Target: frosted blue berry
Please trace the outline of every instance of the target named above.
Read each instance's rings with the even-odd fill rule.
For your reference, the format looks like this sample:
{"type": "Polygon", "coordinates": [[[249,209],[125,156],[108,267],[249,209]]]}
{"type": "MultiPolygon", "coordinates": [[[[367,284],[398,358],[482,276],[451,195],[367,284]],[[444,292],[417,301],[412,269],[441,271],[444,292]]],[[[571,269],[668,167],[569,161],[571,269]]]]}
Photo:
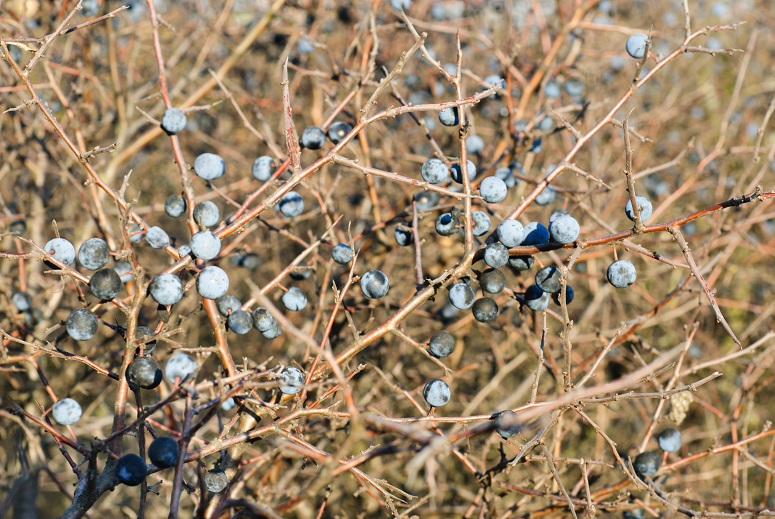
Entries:
{"type": "Polygon", "coordinates": [[[164,374],[169,381],[174,383],[176,379],[184,380],[195,374],[198,368],[196,360],[182,352],[175,352],[168,360],[165,366],[164,374]]]}
{"type": "Polygon", "coordinates": [[[300,138],[300,145],[304,148],[315,150],[322,148],[325,143],[326,135],[320,127],[311,126],[304,129],[300,138]]]}
{"type": "Polygon", "coordinates": [[[427,382],[423,389],[423,396],[428,404],[434,407],[441,407],[448,403],[451,397],[451,391],[447,383],[439,379],[432,379],[427,382]]]}
{"type": "Polygon", "coordinates": [[[659,469],[661,464],[661,459],[659,454],[654,451],[647,451],[638,455],[633,462],[633,467],[637,475],[641,478],[649,477],[656,473],[659,469]]]}
{"type": "Polygon", "coordinates": [[[119,482],[128,486],[138,486],[144,481],[147,473],[147,467],[143,458],[136,454],[126,454],[119,459],[115,467],[115,473],[119,482]]]}
{"type": "Polygon", "coordinates": [[[307,297],[301,289],[297,287],[291,287],[282,297],[282,301],[285,308],[291,311],[301,311],[307,306],[307,297]]]}
{"type": "Polygon", "coordinates": [[[173,218],[177,218],[181,216],[186,212],[187,208],[187,204],[185,198],[179,195],[170,195],[165,201],[164,211],[167,215],[173,218]]]}
{"type": "Polygon", "coordinates": [[[154,277],[150,284],[149,289],[151,295],[158,304],[165,306],[174,305],[182,299],[183,295],[183,284],[177,276],[167,273],[163,273],[154,277]]]}
{"type": "Polygon", "coordinates": [[[163,375],[158,363],[151,356],[141,356],[135,358],[130,364],[127,370],[127,379],[132,383],[144,389],[155,389],[161,382],[163,375]]]}
{"type": "Polygon", "coordinates": [[[104,268],[94,273],[89,282],[90,289],[97,298],[108,301],[114,299],[118,294],[122,286],[120,277],[113,268],[104,268]]]}
{"type": "Polygon", "coordinates": [[[505,80],[500,76],[496,74],[492,74],[485,77],[484,82],[487,88],[493,87],[500,88],[505,88],[506,84],[505,80]]]}
{"type": "Polygon", "coordinates": [[[456,126],[459,124],[459,114],[458,107],[456,106],[442,109],[438,114],[438,118],[442,125],[449,127],[456,126]]]}
{"type": "Polygon", "coordinates": [[[583,95],[585,88],[584,82],[580,79],[576,78],[570,78],[565,84],[565,89],[568,94],[573,98],[579,98],[583,95]]]}
{"type": "MultiPolygon", "coordinates": [[[[640,216],[642,223],[648,220],[652,214],[653,210],[652,204],[646,197],[640,196],[636,196],[636,202],[640,210],[640,216]]],[[[625,211],[626,215],[631,221],[635,221],[635,213],[634,213],[631,200],[628,200],[625,206],[625,211]]]]}
{"type": "Polygon", "coordinates": [[[225,271],[216,266],[207,266],[201,271],[197,277],[196,284],[197,291],[202,297],[215,300],[225,295],[229,287],[229,278],[225,271]]]}
{"type": "Polygon", "coordinates": [[[455,337],[448,333],[442,331],[434,334],[429,341],[429,351],[432,356],[439,358],[449,356],[455,350],[455,337]]]}
{"type": "Polygon", "coordinates": [[[495,414],[494,418],[495,422],[495,431],[504,439],[508,439],[519,433],[521,426],[518,416],[514,411],[506,410],[495,414]]]}
{"type": "Polygon", "coordinates": [[[398,225],[394,231],[394,237],[396,241],[399,246],[408,246],[414,244],[414,235],[412,229],[402,225],[398,225]]]}
{"type": "Polygon", "coordinates": [[[496,234],[500,242],[505,246],[509,248],[515,247],[522,244],[525,232],[521,223],[515,220],[505,220],[500,223],[496,229],[496,234]]]}
{"type": "MultiPolygon", "coordinates": [[[[574,298],[575,293],[573,288],[569,285],[566,285],[566,305],[571,303],[574,298]]],[[[560,301],[561,291],[560,289],[552,294],[552,299],[557,305],[561,305],[560,301]]]]}
{"type": "Polygon", "coordinates": [[[639,508],[638,509],[626,510],[623,512],[622,519],[645,519],[645,513],[643,509],[639,508]]]}
{"type": "Polygon", "coordinates": [[[169,108],[164,112],[161,123],[162,130],[171,135],[177,134],[185,128],[187,121],[186,116],[180,109],[174,108],[169,108]]]}
{"type": "Polygon", "coordinates": [[[277,203],[278,208],[283,215],[287,217],[295,217],[301,215],[304,209],[304,201],[300,194],[294,191],[289,191],[284,195],[283,195],[277,203]]]}
{"type": "Polygon", "coordinates": [[[132,267],[130,263],[126,261],[118,261],[115,266],[114,269],[121,279],[122,283],[127,283],[133,279],[132,267]]]}
{"type": "Polygon", "coordinates": [[[415,200],[417,209],[421,211],[426,211],[431,209],[437,206],[440,199],[440,195],[435,191],[425,190],[427,191],[422,191],[414,195],[414,200],[415,200]]]}
{"type": "Polygon", "coordinates": [[[247,334],[253,326],[253,321],[250,313],[241,309],[237,309],[230,313],[227,319],[228,329],[240,335],[247,334]]]}
{"type": "Polygon", "coordinates": [[[480,185],[480,194],[485,202],[490,203],[498,203],[505,199],[508,191],[505,181],[493,176],[484,179],[480,185]]]}
{"type": "Polygon", "coordinates": [[[81,341],[91,339],[97,332],[99,322],[96,316],[86,308],[81,308],[72,311],[67,318],[65,323],[67,332],[74,340],[81,341]]]}
{"type": "Polygon", "coordinates": [[[195,222],[204,227],[211,227],[217,224],[220,219],[220,215],[218,207],[213,201],[204,201],[197,204],[194,208],[193,215],[195,222]]]}
{"type": "Polygon", "coordinates": [[[82,409],[79,403],[75,400],[71,398],[65,398],[58,401],[53,405],[51,413],[53,418],[58,424],[67,426],[74,424],[79,421],[82,415],[82,409]]]}
{"type": "Polygon", "coordinates": [[[76,255],[75,249],[71,242],[62,238],[55,238],[46,243],[46,244],[43,248],[44,251],[49,254],[55,259],[68,266],[73,265],[76,255]]]}
{"type": "Polygon", "coordinates": [[[330,126],[327,134],[329,139],[334,144],[338,144],[353,130],[353,126],[348,123],[344,122],[335,122],[330,126]]]}
{"type": "Polygon", "coordinates": [[[636,269],[628,260],[618,260],[609,265],[607,272],[607,278],[610,284],[617,288],[624,288],[628,287],[634,283],[636,279],[636,269]]]}
{"type": "Polygon", "coordinates": [[[481,236],[490,231],[491,221],[488,214],[483,211],[472,211],[472,224],[473,222],[472,233],[476,236],[481,236]]]}
{"type": "Polygon", "coordinates": [[[523,246],[530,246],[541,245],[547,243],[550,237],[548,229],[544,225],[539,222],[530,222],[524,226],[524,237],[521,244],[523,246]]]}
{"type": "Polygon", "coordinates": [[[458,282],[451,287],[449,291],[449,302],[458,309],[467,309],[471,307],[475,300],[475,294],[473,289],[467,284],[463,282],[458,282]]]}
{"type": "Polygon", "coordinates": [[[211,231],[207,230],[196,233],[192,236],[190,244],[191,251],[195,257],[205,260],[210,260],[215,258],[219,255],[221,248],[221,240],[211,231]]]}
{"type": "Polygon", "coordinates": [[[146,233],[145,239],[149,246],[156,249],[162,249],[170,246],[170,239],[168,235],[164,230],[157,226],[152,226],[154,227],[150,227],[146,233]]]}
{"type": "Polygon", "coordinates": [[[680,430],[673,428],[669,428],[662,431],[657,438],[660,449],[667,452],[677,452],[682,447],[682,436],[680,430]]]}
{"type": "Polygon", "coordinates": [[[176,249],[180,257],[183,258],[191,254],[191,246],[187,244],[182,244],[176,249]]]}
{"type": "Polygon", "coordinates": [[[390,0],[390,4],[393,9],[400,11],[402,10],[407,11],[411,5],[412,0],[390,0]]]}
{"type": "MultiPolygon", "coordinates": [[[[461,184],[463,183],[463,178],[461,169],[460,164],[456,163],[451,166],[450,171],[451,176],[454,181],[461,184]]],[[[467,160],[467,172],[469,181],[473,181],[476,177],[476,167],[472,161],[467,160]]]]}
{"type": "Polygon", "coordinates": [[[163,468],[168,468],[176,465],[179,457],[179,446],[176,440],[170,437],[161,436],[154,439],[148,449],[148,456],[150,460],[156,467],[163,468]]]}
{"type": "Polygon", "coordinates": [[[232,397],[229,398],[222,402],[220,407],[222,411],[226,411],[227,412],[235,408],[237,404],[234,398],[232,397]]]}
{"type": "Polygon", "coordinates": [[[136,222],[132,222],[130,226],[129,233],[130,243],[137,244],[141,242],[145,234],[145,232],[142,227],[140,227],[136,222]]]}
{"type": "Polygon", "coordinates": [[[511,188],[515,186],[519,181],[513,174],[512,170],[508,167],[504,166],[496,169],[494,173],[494,177],[502,180],[505,184],[507,188],[511,188]]]}
{"type": "Polygon", "coordinates": [[[498,307],[496,303],[492,298],[486,297],[482,297],[475,301],[472,307],[472,312],[475,319],[480,322],[490,322],[497,318],[498,314],[498,307]]]}
{"type": "Polygon", "coordinates": [[[508,263],[509,255],[508,249],[501,243],[495,242],[490,244],[485,248],[484,255],[484,261],[489,267],[496,268],[500,268],[508,263]]]}
{"type": "Polygon", "coordinates": [[[341,243],[333,247],[331,255],[332,259],[338,264],[344,265],[349,263],[353,258],[353,253],[352,249],[348,244],[341,243]]]}
{"type": "Polygon", "coordinates": [[[548,307],[550,299],[550,294],[544,291],[537,285],[529,286],[524,295],[525,303],[531,310],[538,311],[544,310],[548,307]]]}
{"type": "Polygon", "coordinates": [[[644,34],[634,34],[629,36],[626,42],[626,51],[632,58],[641,59],[645,56],[647,46],[648,36],[644,34]]]}
{"type": "Polygon", "coordinates": [[[225,317],[227,317],[233,312],[240,309],[243,303],[236,297],[232,295],[226,295],[216,300],[216,305],[220,314],[225,317]]]}
{"type": "Polygon", "coordinates": [[[273,173],[273,159],[269,156],[259,156],[254,162],[252,166],[252,176],[257,180],[265,182],[270,179],[273,173]]]}
{"type": "Polygon", "coordinates": [[[196,158],[194,164],[194,171],[199,177],[205,180],[213,180],[219,178],[225,174],[225,161],[221,156],[211,153],[203,153],[196,158]]]}
{"type": "Polygon", "coordinates": [[[303,372],[298,368],[291,366],[287,366],[281,371],[280,375],[282,384],[279,389],[282,393],[290,395],[300,392],[304,386],[305,379],[303,372]]]}
{"type": "Polygon", "coordinates": [[[560,97],[561,93],[561,88],[560,84],[557,80],[553,79],[547,82],[544,88],[544,93],[547,98],[556,98],[560,97]]]}
{"type": "Polygon", "coordinates": [[[561,289],[561,282],[560,284],[561,273],[560,269],[553,265],[545,267],[538,271],[535,277],[535,284],[539,286],[544,292],[552,293],[561,289]]]}
{"type": "Polygon", "coordinates": [[[556,192],[551,186],[547,186],[544,190],[539,193],[535,199],[535,203],[540,206],[544,206],[550,204],[555,200],[556,196],[556,192]]]}
{"type": "Polygon", "coordinates": [[[580,231],[580,227],[577,221],[570,215],[560,215],[550,222],[549,230],[552,241],[563,244],[569,244],[575,242],[578,238],[580,231]]]}
{"type": "Polygon", "coordinates": [[[511,256],[509,259],[509,265],[513,268],[518,271],[524,271],[528,270],[533,267],[534,261],[534,256],[511,256]]]}
{"type": "Polygon", "coordinates": [[[496,294],[501,292],[505,288],[506,282],[505,276],[499,269],[488,269],[481,274],[478,279],[482,291],[491,294],[496,294]]]}
{"type": "Polygon", "coordinates": [[[275,317],[264,307],[258,307],[252,312],[253,326],[260,332],[265,332],[271,329],[275,326],[279,324],[275,317]]]}
{"type": "Polygon", "coordinates": [[[12,301],[14,305],[19,312],[25,312],[31,309],[32,297],[26,292],[15,292],[12,297],[12,301]]]}
{"type": "Polygon", "coordinates": [[[97,270],[102,268],[108,263],[110,250],[108,244],[103,240],[99,238],[90,238],[81,244],[78,253],[78,260],[84,267],[90,270],[97,270]]]}
{"type": "Polygon", "coordinates": [[[374,299],[378,299],[387,295],[390,287],[389,280],[387,276],[382,272],[378,270],[370,270],[363,274],[360,280],[360,286],[363,293],[367,298],[374,299]]]}
{"type": "Polygon", "coordinates": [[[481,153],[484,149],[485,144],[483,139],[477,135],[471,135],[466,138],[466,149],[468,153],[473,154],[477,154],[481,153]]]}
{"type": "Polygon", "coordinates": [[[458,232],[456,219],[449,213],[442,213],[437,219],[435,225],[435,229],[438,234],[442,236],[450,236],[458,232]]]}
{"type": "Polygon", "coordinates": [[[444,162],[437,158],[431,158],[424,163],[421,168],[421,175],[424,180],[432,184],[439,184],[446,180],[449,175],[449,169],[444,162]]]}

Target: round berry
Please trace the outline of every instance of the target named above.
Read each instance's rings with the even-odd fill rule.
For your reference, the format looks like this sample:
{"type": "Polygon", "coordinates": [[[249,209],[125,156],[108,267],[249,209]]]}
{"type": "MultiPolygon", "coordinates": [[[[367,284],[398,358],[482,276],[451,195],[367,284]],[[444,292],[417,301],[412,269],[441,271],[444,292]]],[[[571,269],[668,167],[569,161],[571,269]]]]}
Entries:
{"type": "Polygon", "coordinates": [[[97,332],[99,322],[96,316],[86,308],[81,308],[72,311],[66,319],[66,331],[74,340],[81,341],[91,339],[97,332]]]}
{"type": "Polygon", "coordinates": [[[260,332],[266,332],[279,324],[275,317],[264,307],[259,307],[252,312],[253,326],[260,332]]]}
{"type": "Polygon", "coordinates": [[[217,205],[211,201],[204,201],[194,206],[193,215],[195,222],[204,227],[210,227],[216,225],[220,219],[220,213],[217,205]]]}
{"type": "Polygon", "coordinates": [[[442,213],[437,219],[435,225],[435,229],[438,234],[442,236],[450,236],[458,232],[456,219],[449,213],[442,213]]]}
{"type": "Polygon", "coordinates": [[[300,138],[300,145],[304,148],[315,150],[322,148],[325,143],[326,135],[320,127],[311,126],[304,129],[300,138]]]}
{"type": "Polygon", "coordinates": [[[660,449],[667,452],[677,452],[682,447],[682,436],[680,430],[673,428],[669,428],[662,431],[657,438],[660,449]]]}
{"type": "Polygon", "coordinates": [[[548,243],[550,237],[548,229],[542,224],[538,222],[530,222],[524,226],[524,237],[521,243],[524,246],[531,246],[540,245],[548,243]]]}
{"type": "Polygon", "coordinates": [[[468,153],[473,154],[477,154],[481,153],[484,149],[485,144],[483,139],[477,135],[471,135],[466,138],[466,149],[468,153]]]}
{"type": "MultiPolygon", "coordinates": [[[[567,305],[571,303],[575,295],[574,290],[570,285],[566,285],[566,296],[565,300],[567,305]]],[[[560,289],[552,294],[552,299],[557,305],[561,305],[560,301],[561,291],[560,289]]]]}
{"type": "Polygon", "coordinates": [[[535,284],[539,286],[544,292],[551,293],[555,292],[561,289],[561,285],[560,281],[561,273],[560,269],[552,265],[543,268],[539,270],[535,277],[535,284]]]}
{"type": "Polygon", "coordinates": [[[513,268],[518,271],[524,271],[528,270],[533,267],[534,261],[534,256],[511,256],[509,259],[509,265],[513,268]]]}
{"type": "Polygon", "coordinates": [[[289,191],[284,195],[283,195],[277,203],[279,209],[282,214],[287,217],[295,217],[300,215],[304,209],[304,201],[300,194],[294,191],[289,191]]]}
{"type": "Polygon", "coordinates": [[[166,377],[170,382],[174,383],[176,379],[184,380],[195,374],[198,368],[196,360],[182,352],[176,352],[167,361],[164,372],[166,377]]]}
{"type": "Polygon", "coordinates": [[[629,36],[626,42],[626,51],[632,58],[641,59],[645,56],[647,46],[648,36],[640,33],[629,36]]]}
{"type": "Polygon", "coordinates": [[[53,405],[51,413],[54,420],[61,425],[72,425],[79,421],[82,415],[82,410],[80,404],[75,400],[71,398],[65,398],[58,401],[53,405]]]}
{"type": "Polygon", "coordinates": [[[492,176],[484,179],[480,185],[480,194],[485,202],[490,203],[498,203],[505,199],[507,194],[507,187],[505,182],[499,178],[492,176]]]}
{"type": "Polygon", "coordinates": [[[400,224],[394,229],[394,237],[396,241],[399,246],[408,246],[414,244],[414,235],[412,229],[400,224]]]}
{"type": "Polygon", "coordinates": [[[481,236],[490,231],[491,221],[487,213],[483,211],[472,211],[472,221],[473,225],[472,232],[475,236],[481,236]]]}
{"type": "Polygon", "coordinates": [[[207,266],[201,271],[197,277],[196,284],[197,291],[203,298],[215,300],[225,295],[229,287],[229,278],[225,271],[216,266],[207,266]]]}
{"type": "Polygon", "coordinates": [[[501,179],[505,184],[507,188],[512,188],[519,182],[518,178],[514,176],[512,169],[508,167],[498,167],[494,173],[494,177],[501,179]]]}
{"type": "Polygon", "coordinates": [[[126,454],[119,459],[116,465],[115,470],[116,476],[119,482],[128,486],[139,486],[145,479],[147,471],[147,467],[143,458],[136,454],[126,454]]]}
{"type": "Polygon", "coordinates": [[[205,180],[214,180],[224,175],[225,171],[225,161],[221,156],[211,153],[202,153],[194,160],[194,171],[199,177],[205,180]]]}
{"type": "Polygon", "coordinates": [[[427,191],[422,191],[414,195],[414,199],[418,210],[425,211],[429,210],[437,206],[440,199],[440,195],[435,191],[425,190],[427,191]]]}
{"type": "MultiPolygon", "coordinates": [[[[458,183],[463,184],[463,178],[462,171],[460,165],[456,163],[451,166],[450,171],[453,180],[458,183]]],[[[476,167],[472,161],[467,160],[467,172],[469,181],[473,181],[476,177],[476,167]]]]}
{"type": "Polygon", "coordinates": [[[126,283],[130,281],[134,278],[132,271],[132,267],[130,263],[126,261],[118,261],[115,266],[114,269],[119,276],[122,283],[126,283]]]}
{"type": "Polygon", "coordinates": [[[111,300],[117,296],[122,286],[120,277],[113,268],[104,268],[94,273],[90,279],[89,286],[93,294],[101,300],[111,300]]]}
{"type": "Polygon", "coordinates": [[[547,187],[537,195],[535,199],[535,203],[540,206],[544,206],[550,204],[555,200],[556,196],[556,192],[551,186],[547,186],[547,187]]]}
{"type": "Polygon", "coordinates": [[[160,436],[153,440],[148,449],[148,456],[150,460],[156,467],[163,468],[173,467],[177,464],[179,456],[179,446],[176,440],[170,437],[160,436]]]}
{"type": "Polygon", "coordinates": [[[299,266],[292,269],[289,275],[292,279],[299,281],[304,280],[309,278],[313,272],[313,270],[307,266],[299,266]]]}
{"type": "Polygon", "coordinates": [[[146,243],[153,248],[158,249],[162,249],[170,246],[170,239],[168,235],[164,230],[157,226],[153,226],[148,229],[145,236],[146,243]]]}
{"type": "Polygon", "coordinates": [[[610,284],[617,288],[627,288],[635,282],[636,278],[636,269],[628,260],[618,260],[609,265],[607,272],[607,278],[610,284]]]}
{"type": "Polygon", "coordinates": [[[447,383],[439,379],[432,379],[427,382],[423,389],[423,396],[428,404],[434,407],[441,407],[448,403],[451,397],[451,392],[447,383]]]}
{"type": "MultiPolygon", "coordinates": [[[[652,204],[646,197],[640,196],[636,196],[636,202],[640,210],[640,216],[642,223],[648,220],[652,214],[653,210],[652,204]]],[[[635,222],[635,214],[632,205],[632,201],[628,200],[625,207],[625,212],[628,219],[635,222]]]]}
{"type": "Polygon", "coordinates": [[[301,289],[297,287],[291,287],[282,297],[282,301],[285,308],[291,311],[301,311],[307,306],[307,297],[301,289]]]}
{"type": "Polygon", "coordinates": [[[505,288],[506,282],[505,276],[499,269],[488,269],[481,274],[478,279],[482,291],[491,294],[496,294],[501,292],[505,288]]]}
{"type": "Polygon", "coordinates": [[[232,397],[231,397],[221,403],[221,410],[225,411],[229,411],[235,408],[237,404],[234,398],[232,397]]]}
{"type": "Polygon", "coordinates": [[[387,276],[382,272],[378,270],[370,270],[363,274],[360,281],[361,290],[366,297],[372,299],[378,299],[387,295],[390,287],[389,280],[387,276]]]}
{"type": "Polygon", "coordinates": [[[196,233],[191,237],[190,248],[195,257],[204,260],[210,260],[215,258],[219,255],[221,248],[221,240],[212,231],[207,230],[196,233]]]}
{"type": "Polygon", "coordinates": [[[496,432],[504,439],[508,439],[520,432],[521,426],[517,414],[509,409],[498,413],[494,416],[496,432]]]}
{"type": "Polygon", "coordinates": [[[300,392],[304,385],[305,380],[303,372],[298,368],[291,366],[287,366],[281,371],[280,375],[282,384],[279,389],[282,393],[291,395],[300,392]]]}
{"type": "Polygon", "coordinates": [[[68,240],[61,238],[55,238],[46,243],[43,249],[55,259],[68,266],[73,265],[76,255],[75,247],[68,240]]]}
{"type": "Polygon", "coordinates": [[[182,283],[178,277],[172,274],[167,273],[163,273],[154,277],[150,284],[149,289],[152,298],[159,304],[165,306],[173,305],[180,301],[184,295],[182,283]]]}
{"type": "Polygon", "coordinates": [[[492,268],[499,268],[503,266],[508,262],[509,256],[508,250],[502,243],[494,242],[486,246],[484,253],[484,260],[487,265],[492,268]]]}
{"type": "Polygon", "coordinates": [[[352,248],[348,244],[341,243],[333,247],[331,254],[332,259],[338,264],[344,265],[349,263],[353,258],[353,252],[352,248]]]}
{"type": "Polygon", "coordinates": [[[261,259],[259,255],[255,253],[251,252],[247,253],[241,254],[236,257],[238,266],[245,268],[249,270],[255,270],[261,263],[261,259]]]}
{"type": "Polygon", "coordinates": [[[132,222],[130,226],[129,231],[130,243],[137,244],[141,242],[145,234],[144,228],[143,230],[136,222],[132,222]]]}
{"type": "Polygon", "coordinates": [[[233,312],[238,310],[242,307],[242,302],[236,297],[232,295],[225,295],[217,300],[216,303],[219,312],[222,316],[227,317],[233,312]]]}
{"type": "Polygon", "coordinates": [[[146,326],[136,326],[135,335],[135,339],[138,343],[142,343],[144,346],[144,352],[149,353],[155,349],[156,343],[155,334],[153,330],[146,326]]]}
{"type": "Polygon", "coordinates": [[[102,268],[108,263],[110,250],[108,244],[103,240],[99,238],[91,238],[83,242],[78,252],[78,259],[81,265],[90,270],[97,270],[102,268]]]}
{"type": "Polygon", "coordinates": [[[252,166],[252,176],[257,180],[265,182],[270,179],[273,173],[273,159],[269,156],[259,156],[254,162],[252,166]]]}
{"type": "Polygon", "coordinates": [[[637,475],[641,478],[651,476],[659,470],[661,463],[660,455],[654,451],[647,451],[637,455],[633,463],[633,466],[637,475]]]}
{"type": "Polygon", "coordinates": [[[209,491],[215,493],[222,492],[228,484],[228,478],[225,472],[221,470],[213,470],[205,473],[203,477],[205,488],[209,491]]]}
{"type": "Polygon", "coordinates": [[[278,322],[277,322],[266,330],[260,332],[264,337],[271,340],[276,338],[282,335],[282,330],[278,322]]]}
{"type": "Polygon", "coordinates": [[[132,383],[144,389],[154,389],[161,383],[162,377],[162,372],[157,362],[151,356],[142,356],[134,358],[127,369],[127,379],[132,383]]]}
{"type": "Polygon", "coordinates": [[[463,282],[458,282],[451,287],[449,291],[449,302],[458,309],[468,309],[474,304],[475,296],[474,290],[467,284],[463,282]]]}
{"type": "Polygon", "coordinates": [[[445,357],[451,354],[454,350],[456,345],[454,336],[446,332],[441,331],[434,334],[429,341],[429,351],[431,355],[438,358],[445,357]]]}
{"type": "Polygon", "coordinates": [[[496,234],[500,242],[505,246],[509,248],[519,246],[523,241],[525,234],[524,228],[521,223],[515,220],[504,220],[496,227],[496,234]]]}
{"type": "Polygon", "coordinates": [[[185,198],[179,195],[170,195],[165,201],[164,211],[167,215],[173,218],[177,218],[181,216],[186,212],[187,208],[187,204],[185,198]]]}
{"type": "Polygon", "coordinates": [[[560,85],[558,81],[554,79],[547,82],[544,88],[544,93],[547,98],[556,98],[560,97],[561,93],[561,89],[560,85]]]}
{"type": "Polygon", "coordinates": [[[475,301],[472,307],[472,312],[475,319],[480,322],[490,322],[497,318],[498,314],[498,307],[496,303],[492,298],[486,297],[482,297],[475,301]]]}
{"type": "Polygon", "coordinates": [[[228,329],[240,335],[247,334],[253,326],[253,322],[251,314],[243,310],[239,309],[229,313],[227,320],[228,329]]]}
{"type": "Polygon", "coordinates": [[[187,122],[186,115],[180,109],[174,108],[169,108],[164,113],[161,122],[161,126],[164,131],[169,134],[172,135],[179,133],[185,128],[187,122]]]}
{"type": "Polygon", "coordinates": [[[400,11],[402,10],[407,11],[411,5],[412,0],[390,0],[390,4],[393,9],[400,11]]]}
{"type": "Polygon", "coordinates": [[[19,312],[25,312],[30,310],[32,302],[32,297],[26,292],[15,292],[12,297],[12,301],[14,305],[19,312]]]}
{"type": "Polygon", "coordinates": [[[449,175],[449,169],[444,162],[437,158],[431,158],[424,163],[421,168],[421,175],[424,180],[432,184],[439,184],[445,181],[449,175]]]}
{"type": "Polygon", "coordinates": [[[353,126],[348,123],[344,122],[334,122],[329,128],[327,135],[330,141],[334,144],[338,144],[353,130],[353,126]]]}
{"type": "Polygon", "coordinates": [[[456,126],[459,124],[459,111],[457,106],[442,109],[438,114],[438,118],[442,125],[449,127],[456,126]]]}
{"type": "Polygon", "coordinates": [[[623,512],[622,519],[645,519],[645,513],[643,509],[638,508],[638,509],[626,510],[623,512]]]}
{"type": "Polygon", "coordinates": [[[585,89],[585,84],[581,79],[577,78],[571,78],[566,81],[565,86],[566,91],[572,98],[576,99],[580,98],[583,94],[585,89]]]}
{"type": "Polygon", "coordinates": [[[577,221],[570,215],[565,214],[557,217],[552,221],[550,222],[549,229],[551,240],[558,243],[565,244],[569,244],[576,241],[580,232],[580,227],[577,221]]]}
{"type": "Polygon", "coordinates": [[[527,289],[524,295],[525,303],[531,310],[538,311],[544,310],[549,306],[550,294],[545,292],[537,285],[530,285],[527,289]]]}

